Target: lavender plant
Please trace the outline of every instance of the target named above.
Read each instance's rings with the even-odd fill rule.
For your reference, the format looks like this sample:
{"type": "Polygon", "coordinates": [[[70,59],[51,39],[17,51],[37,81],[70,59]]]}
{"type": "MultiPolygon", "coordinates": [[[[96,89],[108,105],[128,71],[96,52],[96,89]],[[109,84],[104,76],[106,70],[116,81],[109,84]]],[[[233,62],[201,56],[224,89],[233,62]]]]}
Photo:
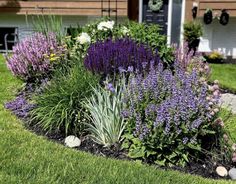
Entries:
{"type": "Polygon", "coordinates": [[[7,65],[8,67],[14,75],[26,81],[32,80],[36,78],[39,78],[47,74],[59,63],[60,59],[64,56],[65,52],[65,48],[59,45],[56,38],[55,34],[51,33],[46,36],[41,33],[36,33],[30,37],[25,39],[13,48],[13,55],[9,58],[7,58],[7,65]]]}
{"type": "Polygon", "coordinates": [[[122,114],[128,121],[126,139],[122,146],[129,149],[129,156],[133,158],[140,158],[150,162],[154,162],[160,165],[183,165],[189,161],[190,155],[197,155],[202,147],[202,137],[216,133],[213,124],[215,118],[218,112],[219,93],[218,89],[210,87],[204,82],[200,80],[200,74],[198,70],[194,68],[191,72],[187,72],[177,61],[174,66],[174,72],[163,68],[163,64],[159,63],[157,67],[152,63],[148,73],[145,75],[138,73],[133,74],[129,80],[129,85],[125,95],[124,101],[127,107],[122,114]]]}
{"type": "Polygon", "coordinates": [[[147,65],[152,61],[158,64],[159,60],[159,56],[157,53],[153,53],[152,50],[143,44],[138,44],[134,41],[128,38],[123,39],[118,39],[114,41],[110,40],[110,39],[103,42],[100,41],[94,44],[92,44],[88,50],[87,56],[84,61],[84,64],[87,69],[95,73],[108,75],[107,74],[117,73],[121,67],[126,70],[131,66],[138,70],[142,70],[142,64],[147,62],[147,65]]]}

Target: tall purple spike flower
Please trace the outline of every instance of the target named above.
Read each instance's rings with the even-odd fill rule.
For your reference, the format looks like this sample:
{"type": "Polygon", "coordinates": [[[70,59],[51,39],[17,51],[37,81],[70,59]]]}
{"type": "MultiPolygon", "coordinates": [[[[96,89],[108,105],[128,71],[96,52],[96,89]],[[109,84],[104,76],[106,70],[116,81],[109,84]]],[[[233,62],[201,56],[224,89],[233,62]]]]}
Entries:
{"type": "MultiPolygon", "coordinates": [[[[149,137],[153,132],[149,131],[151,134],[144,133],[142,127],[152,127],[163,130],[163,134],[167,136],[174,133],[178,135],[182,139],[187,136],[184,134],[191,135],[189,138],[196,137],[195,133],[202,125],[207,123],[214,117],[209,117],[209,102],[206,98],[210,95],[209,93],[207,84],[200,82],[200,75],[198,71],[194,69],[191,72],[187,73],[184,67],[182,67],[180,63],[176,62],[174,68],[174,75],[171,70],[165,69],[161,63],[156,66],[150,67],[150,71],[146,74],[141,74],[139,73],[131,75],[128,88],[124,97],[127,104],[127,111],[131,112],[129,119],[132,121],[136,121],[136,128],[134,128],[134,135],[141,135],[142,139],[149,137]],[[184,126],[189,131],[187,132],[182,130],[184,126]],[[136,120],[138,113],[139,115],[139,121],[136,120]],[[139,127],[139,131],[137,131],[137,127],[139,127]]],[[[219,101],[215,100],[213,106],[217,106],[219,101]]]]}
{"type": "Polygon", "coordinates": [[[102,74],[108,74],[115,73],[122,70],[123,71],[143,70],[143,67],[147,67],[152,60],[156,65],[160,59],[158,54],[154,54],[151,48],[143,44],[138,44],[134,41],[128,38],[123,39],[118,39],[114,41],[110,39],[103,42],[99,41],[93,44],[89,47],[87,55],[84,61],[84,64],[87,69],[95,73],[102,74]]]}

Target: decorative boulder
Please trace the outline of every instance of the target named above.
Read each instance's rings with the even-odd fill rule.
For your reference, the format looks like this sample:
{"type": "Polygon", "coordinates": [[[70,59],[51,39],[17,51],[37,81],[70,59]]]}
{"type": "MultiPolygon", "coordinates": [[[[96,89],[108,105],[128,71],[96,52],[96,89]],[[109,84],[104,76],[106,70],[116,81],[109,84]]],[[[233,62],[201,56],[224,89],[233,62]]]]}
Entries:
{"type": "Polygon", "coordinates": [[[229,175],[232,180],[236,180],[236,168],[231,168],[229,171],[229,175]]]}
{"type": "Polygon", "coordinates": [[[216,169],[216,173],[220,176],[222,177],[226,177],[228,174],[228,172],[226,168],[222,166],[218,166],[216,169]]]}
{"type": "Polygon", "coordinates": [[[81,145],[81,141],[78,137],[71,135],[65,138],[65,145],[71,148],[78,147],[81,145]]]}

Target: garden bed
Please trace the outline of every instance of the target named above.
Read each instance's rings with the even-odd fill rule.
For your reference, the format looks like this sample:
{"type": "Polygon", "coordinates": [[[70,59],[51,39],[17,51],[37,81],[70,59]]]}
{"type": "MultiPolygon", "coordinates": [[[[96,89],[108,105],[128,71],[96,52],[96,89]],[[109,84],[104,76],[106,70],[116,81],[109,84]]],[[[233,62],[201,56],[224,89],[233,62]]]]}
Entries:
{"type": "Polygon", "coordinates": [[[78,29],[74,36],[66,37],[46,30],[35,34],[19,43],[13,50],[13,54],[7,60],[7,66],[15,76],[26,82],[15,99],[5,104],[5,108],[11,110],[18,118],[22,119],[30,130],[49,139],[68,146],[100,156],[126,160],[132,160],[166,170],[172,169],[216,179],[227,178],[228,173],[216,173],[218,166],[225,166],[224,170],[233,168],[236,161],[236,155],[234,148],[234,142],[225,128],[225,124],[219,104],[220,96],[219,82],[215,80],[212,85],[208,85],[208,80],[210,68],[205,62],[201,60],[201,56],[192,52],[188,52],[188,48],[171,48],[166,46],[166,38],[158,33],[159,27],[155,25],[138,24],[129,22],[124,25],[115,25],[114,21],[107,20],[94,23],[78,29]]]}

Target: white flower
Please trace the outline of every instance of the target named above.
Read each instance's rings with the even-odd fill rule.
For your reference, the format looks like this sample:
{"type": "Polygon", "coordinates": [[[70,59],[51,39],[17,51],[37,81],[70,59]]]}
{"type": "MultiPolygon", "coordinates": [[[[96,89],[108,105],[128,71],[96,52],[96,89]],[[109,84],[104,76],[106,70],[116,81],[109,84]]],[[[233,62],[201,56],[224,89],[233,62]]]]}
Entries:
{"type": "Polygon", "coordinates": [[[91,42],[91,38],[88,34],[83,32],[82,34],[81,32],[81,35],[77,37],[77,41],[81,44],[90,43],[91,42]]]}
{"type": "Polygon", "coordinates": [[[123,26],[122,29],[122,33],[125,35],[131,31],[125,26],[123,26]]]}
{"type": "Polygon", "coordinates": [[[97,27],[98,30],[105,30],[103,31],[112,30],[113,29],[115,22],[113,21],[102,21],[104,22],[100,22],[97,27]]]}

